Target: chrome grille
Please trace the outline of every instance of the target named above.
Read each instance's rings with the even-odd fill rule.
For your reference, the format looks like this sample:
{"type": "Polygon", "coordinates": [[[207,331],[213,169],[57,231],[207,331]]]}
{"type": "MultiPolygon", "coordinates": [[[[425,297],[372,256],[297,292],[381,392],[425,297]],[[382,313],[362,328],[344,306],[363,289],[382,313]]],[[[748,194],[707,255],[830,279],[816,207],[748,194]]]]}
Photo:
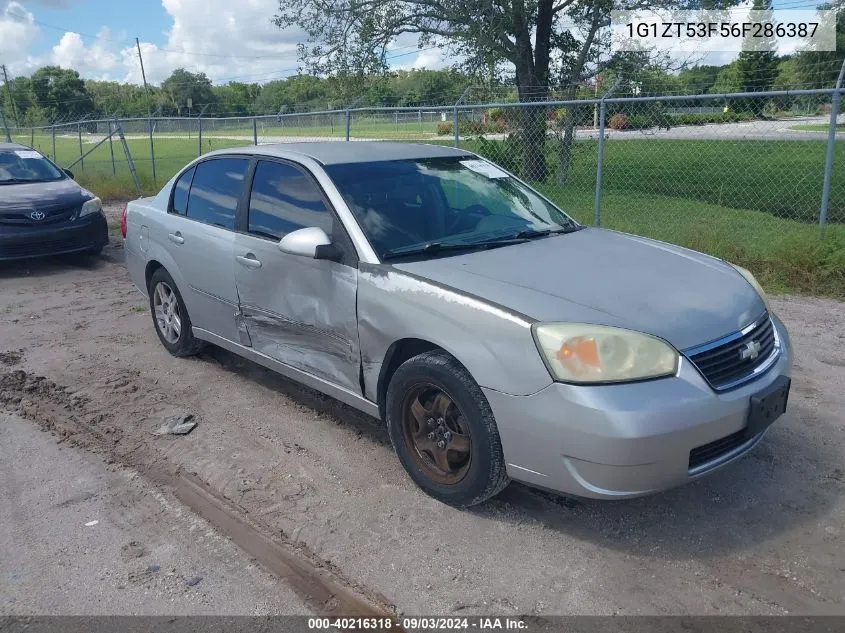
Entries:
{"type": "Polygon", "coordinates": [[[48,209],[37,209],[46,214],[43,220],[34,220],[29,216],[35,209],[30,208],[13,210],[0,211],[0,224],[11,225],[21,225],[36,226],[56,223],[66,221],[72,220],[79,208],[78,205],[70,207],[48,209]]]}
{"type": "Polygon", "coordinates": [[[770,316],[766,313],[751,326],[726,338],[687,351],[686,355],[715,390],[725,390],[738,386],[756,374],[764,365],[769,364],[778,351],[776,334],[770,316]]]}

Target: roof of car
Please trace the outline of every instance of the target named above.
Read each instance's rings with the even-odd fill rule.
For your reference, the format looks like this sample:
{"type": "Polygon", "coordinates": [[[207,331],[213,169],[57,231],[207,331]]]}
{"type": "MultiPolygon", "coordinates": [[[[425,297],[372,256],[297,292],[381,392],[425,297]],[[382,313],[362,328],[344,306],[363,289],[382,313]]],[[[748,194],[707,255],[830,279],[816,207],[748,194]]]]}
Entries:
{"type": "Polygon", "coordinates": [[[444,157],[458,157],[471,156],[468,152],[451,147],[418,143],[407,143],[372,141],[326,141],[322,142],[306,142],[270,144],[225,150],[220,153],[252,153],[283,157],[294,155],[308,157],[324,165],[444,157]]]}
{"type": "Polygon", "coordinates": [[[27,147],[27,146],[15,143],[0,142],[0,151],[5,150],[12,150],[31,149],[27,147]]]}

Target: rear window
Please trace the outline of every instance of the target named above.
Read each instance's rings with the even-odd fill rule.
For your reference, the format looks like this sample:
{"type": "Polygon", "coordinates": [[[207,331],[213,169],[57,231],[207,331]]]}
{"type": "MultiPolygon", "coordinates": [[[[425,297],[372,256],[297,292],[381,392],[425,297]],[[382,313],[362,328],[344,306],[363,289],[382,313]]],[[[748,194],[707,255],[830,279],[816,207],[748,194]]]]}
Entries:
{"type": "Polygon", "coordinates": [[[249,159],[231,158],[222,158],[205,161],[196,166],[187,202],[187,216],[196,220],[234,231],[236,210],[241,196],[249,159]]]}
{"type": "Polygon", "coordinates": [[[188,197],[195,168],[191,168],[180,177],[174,188],[172,207],[172,212],[181,215],[185,215],[187,211],[188,197]]]}

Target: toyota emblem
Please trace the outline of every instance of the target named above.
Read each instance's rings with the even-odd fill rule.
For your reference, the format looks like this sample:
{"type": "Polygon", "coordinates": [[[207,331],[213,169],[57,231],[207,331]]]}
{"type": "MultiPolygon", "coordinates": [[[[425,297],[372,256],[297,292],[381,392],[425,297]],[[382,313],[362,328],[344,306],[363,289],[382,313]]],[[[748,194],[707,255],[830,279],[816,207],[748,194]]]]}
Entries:
{"type": "Polygon", "coordinates": [[[43,211],[37,210],[30,212],[29,215],[30,219],[37,221],[41,221],[41,220],[45,219],[46,215],[43,211]]]}

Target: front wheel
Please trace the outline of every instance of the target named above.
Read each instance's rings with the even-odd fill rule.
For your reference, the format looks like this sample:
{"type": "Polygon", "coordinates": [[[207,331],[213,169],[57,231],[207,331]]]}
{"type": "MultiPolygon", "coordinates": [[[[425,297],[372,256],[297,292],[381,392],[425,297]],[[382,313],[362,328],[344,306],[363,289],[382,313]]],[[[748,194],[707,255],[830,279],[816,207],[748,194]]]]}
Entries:
{"type": "Polygon", "coordinates": [[[194,355],[201,350],[203,343],[193,336],[191,322],[183,300],[172,278],[165,269],[159,268],[153,274],[150,280],[149,289],[150,309],[157,333],[162,344],[173,356],[182,357],[194,355]]]}
{"type": "Polygon", "coordinates": [[[508,484],[504,457],[494,417],[485,396],[466,369],[451,356],[442,351],[431,351],[410,359],[397,369],[388,387],[386,407],[388,428],[392,443],[402,464],[415,483],[429,495],[445,503],[459,507],[476,505],[494,496],[508,484]]]}

